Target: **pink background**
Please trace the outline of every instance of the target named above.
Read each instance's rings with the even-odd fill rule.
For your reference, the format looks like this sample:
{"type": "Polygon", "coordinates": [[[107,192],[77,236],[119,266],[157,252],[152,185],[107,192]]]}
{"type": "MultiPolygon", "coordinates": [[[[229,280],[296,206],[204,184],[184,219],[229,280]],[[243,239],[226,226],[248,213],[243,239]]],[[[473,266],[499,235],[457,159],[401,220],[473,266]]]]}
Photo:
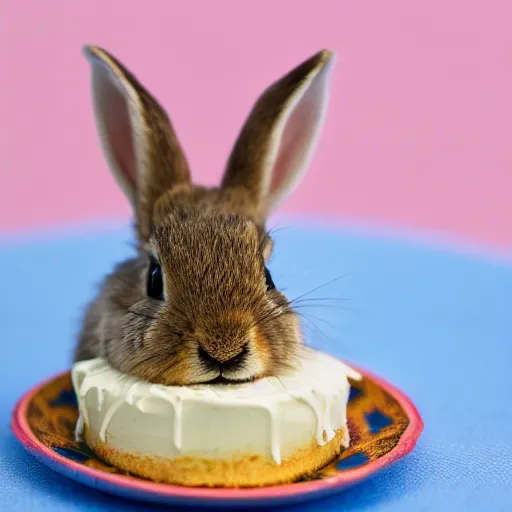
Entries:
{"type": "Polygon", "coordinates": [[[508,0],[496,1],[440,0],[332,1],[309,0],[207,1],[49,0],[0,0],[0,230],[24,229],[89,219],[126,217],[130,211],[106,169],[94,128],[89,95],[89,69],[81,53],[81,45],[88,42],[105,46],[132,69],[169,110],[198,181],[216,183],[238,129],[257,95],[273,80],[323,46],[337,51],[338,59],[333,78],[331,105],[321,141],[306,181],[283,206],[283,212],[304,212],[446,233],[504,250],[512,250],[512,222],[510,212],[512,193],[512,3],[508,0]]]}

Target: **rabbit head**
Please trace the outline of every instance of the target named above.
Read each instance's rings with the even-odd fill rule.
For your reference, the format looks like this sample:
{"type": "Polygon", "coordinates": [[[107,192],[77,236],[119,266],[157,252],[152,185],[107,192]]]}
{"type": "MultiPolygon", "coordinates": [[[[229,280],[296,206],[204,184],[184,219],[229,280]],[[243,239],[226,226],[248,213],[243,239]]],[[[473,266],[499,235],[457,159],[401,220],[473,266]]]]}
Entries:
{"type": "Polygon", "coordinates": [[[240,381],[278,374],[293,366],[301,341],[299,321],[287,299],[275,286],[266,265],[272,251],[272,241],[265,228],[266,219],[297,184],[308,167],[326,111],[330,70],[334,60],[330,51],[324,50],[311,57],[265,90],[255,104],[238,136],[218,189],[193,185],[188,164],[170,120],[162,107],[124,66],[104,49],[90,45],[85,50],[92,72],[92,92],[96,122],[107,161],[114,176],[133,207],[138,241],[138,256],[121,264],[106,278],[96,299],[88,308],[75,360],[104,356],[114,368],[152,382],[173,385],[189,384],[219,380],[240,381]]]}

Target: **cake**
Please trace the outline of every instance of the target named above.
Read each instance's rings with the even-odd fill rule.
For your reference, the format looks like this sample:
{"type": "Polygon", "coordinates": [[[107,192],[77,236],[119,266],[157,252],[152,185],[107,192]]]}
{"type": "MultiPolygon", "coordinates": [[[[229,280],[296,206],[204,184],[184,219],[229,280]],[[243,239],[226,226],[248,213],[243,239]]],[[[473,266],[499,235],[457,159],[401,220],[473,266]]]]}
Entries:
{"type": "Polygon", "coordinates": [[[154,481],[191,486],[230,487],[251,487],[293,482],[322,468],[349,445],[346,412],[350,388],[349,379],[359,379],[360,375],[344,363],[321,352],[306,348],[296,368],[287,375],[238,384],[204,384],[185,387],[156,385],[122,373],[109,366],[105,359],[99,358],[76,363],[72,370],[73,385],[77,396],[80,415],[76,433],[105,461],[125,471],[154,481]]]}

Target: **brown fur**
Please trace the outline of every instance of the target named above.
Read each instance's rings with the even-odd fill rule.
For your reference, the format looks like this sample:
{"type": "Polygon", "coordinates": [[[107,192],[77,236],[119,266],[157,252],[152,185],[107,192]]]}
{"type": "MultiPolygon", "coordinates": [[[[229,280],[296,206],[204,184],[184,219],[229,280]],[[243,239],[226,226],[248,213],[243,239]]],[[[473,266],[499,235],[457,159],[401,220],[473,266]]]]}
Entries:
{"type": "Polygon", "coordinates": [[[106,153],[115,175],[133,204],[139,241],[137,257],[122,263],[106,278],[95,301],[88,307],[74,360],[105,357],[114,368],[152,382],[167,384],[186,384],[209,381],[219,376],[219,370],[209,366],[198,356],[201,349],[221,364],[248,351],[241,368],[222,376],[230,380],[241,380],[277,374],[292,366],[301,340],[299,323],[285,296],[273,288],[268,291],[265,279],[265,261],[270,255],[272,244],[264,226],[268,210],[266,201],[272,192],[270,171],[265,169],[265,155],[270,149],[269,135],[286,110],[289,100],[307,80],[313,81],[330,57],[330,52],[321,52],[304,63],[268,89],[256,105],[236,143],[221,188],[213,189],[192,185],[186,160],[166,113],[129,71],[105,51],[96,47],[88,47],[86,53],[92,64],[96,115],[106,153]],[[165,301],[148,298],[146,288],[150,257],[157,258],[164,276],[165,301]]]}

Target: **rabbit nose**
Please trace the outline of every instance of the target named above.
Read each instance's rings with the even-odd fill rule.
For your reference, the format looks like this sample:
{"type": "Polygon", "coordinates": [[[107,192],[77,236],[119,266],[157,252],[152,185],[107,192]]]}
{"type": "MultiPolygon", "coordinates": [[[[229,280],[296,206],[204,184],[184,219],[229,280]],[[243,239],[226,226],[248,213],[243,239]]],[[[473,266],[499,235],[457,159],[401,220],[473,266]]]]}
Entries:
{"type": "Polygon", "coordinates": [[[210,368],[216,369],[236,371],[242,367],[247,357],[249,351],[248,344],[243,346],[240,352],[233,357],[226,359],[217,355],[215,357],[202,347],[200,346],[198,350],[199,356],[203,363],[210,368]]]}

